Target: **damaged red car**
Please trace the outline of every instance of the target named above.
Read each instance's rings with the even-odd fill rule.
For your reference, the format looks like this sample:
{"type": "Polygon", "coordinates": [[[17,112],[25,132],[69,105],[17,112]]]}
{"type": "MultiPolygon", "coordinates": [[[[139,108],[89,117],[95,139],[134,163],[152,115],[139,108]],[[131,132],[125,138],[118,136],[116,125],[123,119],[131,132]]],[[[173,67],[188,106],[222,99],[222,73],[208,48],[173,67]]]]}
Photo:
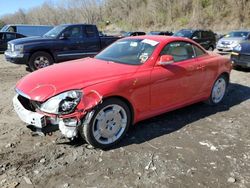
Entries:
{"type": "Polygon", "coordinates": [[[231,64],[229,59],[220,55],[206,51],[199,45],[193,41],[185,38],[160,36],[139,36],[121,39],[105,49],[93,58],[86,58],[67,62],[47,67],[29,74],[20,80],[16,86],[16,95],[13,99],[14,108],[21,120],[30,125],[34,130],[46,133],[59,129],[64,136],[71,138],[81,135],[88,143],[98,148],[109,148],[121,140],[130,126],[142,120],[179,108],[201,101],[206,101],[212,105],[220,103],[223,99],[228,85],[231,68],[231,64]]]}

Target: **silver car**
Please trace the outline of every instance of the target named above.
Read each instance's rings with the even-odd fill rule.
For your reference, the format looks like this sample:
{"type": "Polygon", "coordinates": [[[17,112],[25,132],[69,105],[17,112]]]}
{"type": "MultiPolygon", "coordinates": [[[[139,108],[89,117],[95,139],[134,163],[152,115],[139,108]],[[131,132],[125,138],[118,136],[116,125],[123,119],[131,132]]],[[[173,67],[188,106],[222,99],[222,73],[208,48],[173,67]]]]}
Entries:
{"type": "Polygon", "coordinates": [[[219,40],[216,47],[218,51],[231,52],[239,43],[243,41],[250,40],[250,31],[232,31],[219,40]]]}

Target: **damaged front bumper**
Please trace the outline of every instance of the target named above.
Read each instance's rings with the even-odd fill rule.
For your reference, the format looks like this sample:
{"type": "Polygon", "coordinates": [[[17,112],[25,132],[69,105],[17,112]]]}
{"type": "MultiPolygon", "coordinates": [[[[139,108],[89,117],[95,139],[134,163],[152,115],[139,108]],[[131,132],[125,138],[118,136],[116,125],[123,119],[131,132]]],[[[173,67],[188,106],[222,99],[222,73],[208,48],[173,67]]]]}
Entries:
{"type": "MultiPolygon", "coordinates": [[[[63,135],[68,138],[73,138],[77,136],[79,127],[83,122],[81,121],[86,121],[85,117],[87,113],[88,112],[83,110],[81,111],[75,112],[71,114],[65,115],[60,115],[48,114],[38,111],[34,108],[30,107],[30,100],[18,94],[13,98],[13,103],[14,109],[18,115],[21,120],[26,123],[31,130],[40,134],[45,135],[49,134],[55,131],[60,130],[63,135]]],[[[101,100],[100,98],[99,102],[95,101],[94,104],[97,105],[101,100]]],[[[93,108],[94,105],[91,106],[93,108]]],[[[90,109],[90,105],[89,108],[90,109]]]]}

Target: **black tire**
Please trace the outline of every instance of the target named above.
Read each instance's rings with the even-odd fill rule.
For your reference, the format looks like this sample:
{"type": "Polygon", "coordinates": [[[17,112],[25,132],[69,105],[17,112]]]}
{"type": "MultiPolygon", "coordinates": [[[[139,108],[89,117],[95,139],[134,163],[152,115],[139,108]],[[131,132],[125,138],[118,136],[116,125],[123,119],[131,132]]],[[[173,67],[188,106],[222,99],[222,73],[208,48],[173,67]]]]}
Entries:
{"type": "Polygon", "coordinates": [[[208,51],[213,51],[214,49],[214,47],[213,46],[209,46],[208,51]]]}
{"type": "MultiPolygon", "coordinates": [[[[229,81],[226,75],[223,74],[219,76],[214,83],[212,88],[211,91],[209,99],[206,101],[204,102],[210,105],[216,105],[220,103],[223,99],[226,93],[229,81]],[[217,83],[220,82],[224,82],[225,84],[224,92],[222,93],[220,97],[217,98],[219,99],[215,99],[215,97],[213,93],[213,92],[217,92],[213,90],[215,89],[217,83]]],[[[223,83],[222,84],[223,86],[223,83]]]]}
{"type": "MultiPolygon", "coordinates": [[[[95,148],[106,149],[111,147],[118,143],[124,136],[126,133],[131,123],[131,114],[130,110],[126,104],[122,101],[118,99],[114,98],[109,98],[111,99],[104,100],[104,102],[99,105],[94,109],[94,113],[89,123],[81,126],[79,131],[82,137],[90,144],[95,148]],[[110,113],[111,109],[113,105],[117,106],[122,109],[123,109],[122,112],[117,113],[121,116],[123,115],[125,117],[125,115],[127,119],[125,127],[120,127],[120,130],[112,137],[116,137],[116,135],[120,135],[119,136],[116,140],[111,143],[102,143],[101,144],[103,138],[103,142],[108,138],[101,136],[100,135],[100,140],[96,139],[94,135],[94,131],[96,130],[99,125],[98,123],[100,122],[101,125],[102,120],[104,123],[105,128],[103,127],[102,126],[101,131],[98,128],[98,132],[112,131],[113,130],[107,130],[109,129],[107,124],[110,119],[105,119],[105,122],[103,119],[99,120],[97,116],[101,116],[100,113],[102,111],[102,113],[110,113]]],[[[113,126],[115,126],[116,121],[114,121],[114,116],[113,118],[113,122],[115,122],[113,126]]],[[[107,117],[107,114],[105,114],[105,117],[107,117]]],[[[111,116],[108,118],[112,118],[111,116]]]]}
{"type": "Polygon", "coordinates": [[[38,69],[43,68],[47,66],[51,65],[55,62],[54,61],[52,57],[49,53],[41,51],[40,51],[33,53],[29,60],[28,64],[32,72],[33,71],[38,70],[38,69]]]}
{"type": "Polygon", "coordinates": [[[240,70],[241,68],[242,67],[238,65],[234,65],[232,66],[234,70],[240,70]]]}

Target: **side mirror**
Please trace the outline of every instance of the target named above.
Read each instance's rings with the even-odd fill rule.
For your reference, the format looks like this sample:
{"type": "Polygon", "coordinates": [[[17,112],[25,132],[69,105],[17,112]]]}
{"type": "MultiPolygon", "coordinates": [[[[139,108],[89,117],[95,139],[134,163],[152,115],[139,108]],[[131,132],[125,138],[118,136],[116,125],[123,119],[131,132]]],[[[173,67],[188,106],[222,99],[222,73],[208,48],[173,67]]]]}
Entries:
{"type": "Polygon", "coordinates": [[[159,60],[158,65],[162,66],[169,65],[174,63],[174,59],[173,56],[169,55],[162,55],[160,58],[160,62],[159,60]]]}
{"type": "Polygon", "coordinates": [[[192,39],[199,39],[197,38],[199,37],[196,36],[192,37],[192,39]]]}
{"type": "Polygon", "coordinates": [[[70,35],[68,32],[64,32],[64,34],[63,32],[59,38],[60,39],[62,40],[67,39],[71,36],[70,35]]]}

